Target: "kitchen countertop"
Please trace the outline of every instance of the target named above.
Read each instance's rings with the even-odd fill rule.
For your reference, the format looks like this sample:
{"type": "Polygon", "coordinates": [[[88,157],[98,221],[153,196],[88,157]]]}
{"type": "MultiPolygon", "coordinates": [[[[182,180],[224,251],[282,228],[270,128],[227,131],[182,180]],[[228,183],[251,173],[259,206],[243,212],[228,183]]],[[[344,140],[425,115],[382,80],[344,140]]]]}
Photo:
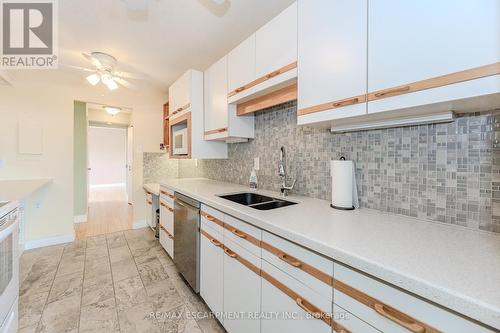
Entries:
{"type": "MultiPolygon", "coordinates": [[[[198,178],[194,179],[175,179],[163,181],[162,185],[193,198],[235,217],[339,261],[464,315],[496,328],[500,328],[500,236],[485,232],[471,230],[456,226],[422,220],[363,208],[352,211],[344,211],[332,209],[329,201],[290,195],[287,199],[300,204],[273,210],[261,211],[220,198],[215,195],[252,190],[245,186],[198,178]]],[[[278,193],[258,190],[263,194],[277,197],[278,193]]]]}
{"type": "Polygon", "coordinates": [[[155,195],[159,196],[160,192],[160,184],[158,183],[145,183],[147,184],[143,184],[143,188],[147,191],[155,195]]]}
{"type": "Polygon", "coordinates": [[[0,180],[0,201],[19,200],[25,198],[34,192],[45,186],[53,181],[51,178],[35,178],[33,179],[22,179],[4,180],[0,180]]]}

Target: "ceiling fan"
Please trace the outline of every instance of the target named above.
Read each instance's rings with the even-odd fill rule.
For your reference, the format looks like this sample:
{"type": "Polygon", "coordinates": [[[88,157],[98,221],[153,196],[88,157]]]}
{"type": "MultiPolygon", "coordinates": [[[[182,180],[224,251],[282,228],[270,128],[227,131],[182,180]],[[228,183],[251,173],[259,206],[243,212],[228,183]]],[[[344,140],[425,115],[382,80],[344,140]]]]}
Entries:
{"type": "Polygon", "coordinates": [[[85,78],[90,84],[94,86],[101,82],[110,90],[114,90],[118,89],[119,85],[129,88],[134,89],[135,85],[128,81],[127,79],[145,80],[148,79],[146,76],[117,70],[117,59],[111,55],[101,52],[94,52],[90,53],[82,53],[83,57],[91,63],[95,67],[92,69],[83,67],[69,66],[67,67],[92,73],[85,78]]]}

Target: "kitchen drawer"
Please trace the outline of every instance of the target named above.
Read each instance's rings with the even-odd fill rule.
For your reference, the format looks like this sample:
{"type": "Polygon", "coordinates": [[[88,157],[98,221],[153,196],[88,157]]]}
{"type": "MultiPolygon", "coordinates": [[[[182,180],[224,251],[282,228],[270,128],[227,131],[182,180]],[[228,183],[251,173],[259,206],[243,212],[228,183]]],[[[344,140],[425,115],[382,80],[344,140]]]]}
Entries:
{"type": "Polygon", "coordinates": [[[463,333],[485,333],[494,331],[483,327],[464,318],[382,282],[335,262],[334,267],[334,295],[335,303],[357,316],[376,328],[384,332],[398,333],[419,332],[431,333],[438,332],[463,333]]]}
{"type": "Polygon", "coordinates": [[[332,331],[329,321],[332,311],[332,302],[326,298],[320,295],[292,277],[265,261],[262,261],[262,270],[261,274],[262,278],[262,313],[267,314],[277,314],[278,316],[262,318],[261,325],[261,333],[273,333],[277,332],[298,333],[308,332],[315,333],[331,333],[332,331]],[[322,313],[322,318],[316,318],[311,315],[311,312],[322,313]]]}
{"type": "Polygon", "coordinates": [[[160,223],[159,239],[160,243],[170,257],[173,259],[173,252],[174,242],[173,235],[169,234],[161,224],[160,223]]]}
{"type": "Polygon", "coordinates": [[[253,226],[247,223],[237,219],[228,215],[224,215],[224,242],[227,238],[231,240],[260,258],[261,256],[261,250],[260,246],[261,236],[262,233],[260,229],[253,226]]]}
{"type": "Polygon", "coordinates": [[[169,206],[173,208],[174,204],[174,191],[173,191],[169,189],[164,186],[161,186],[160,189],[160,199],[164,201],[163,202],[167,203],[169,206]]]}
{"type": "Polygon", "coordinates": [[[334,267],[332,260],[268,232],[262,230],[262,258],[295,278],[320,294],[325,296],[331,301],[333,300],[332,283],[332,279],[334,267]]]}
{"type": "Polygon", "coordinates": [[[173,207],[170,203],[166,203],[164,199],[162,199],[164,198],[160,199],[160,222],[167,230],[170,234],[174,235],[174,212],[173,207]]]}
{"type": "MultiPolygon", "coordinates": [[[[341,324],[347,330],[345,333],[381,333],[381,332],[360,319],[341,307],[336,304],[333,304],[334,320],[341,324]]],[[[342,330],[335,331],[333,332],[343,333],[342,330]]]]}
{"type": "Polygon", "coordinates": [[[221,241],[223,240],[223,236],[222,227],[220,227],[220,229],[214,227],[218,227],[214,223],[208,220],[202,216],[200,223],[200,227],[202,230],[206,230],[207,232],[215,237],[219,240],[221,241]]]}
{"type": "Polygon", "coordinates": [[[214,230],[222,236],[224,234],[223,229],[224,218],[225,214],[221,212],[203,204],[201,206],[201,219],[202,223],[204,222],[214,230]]]}

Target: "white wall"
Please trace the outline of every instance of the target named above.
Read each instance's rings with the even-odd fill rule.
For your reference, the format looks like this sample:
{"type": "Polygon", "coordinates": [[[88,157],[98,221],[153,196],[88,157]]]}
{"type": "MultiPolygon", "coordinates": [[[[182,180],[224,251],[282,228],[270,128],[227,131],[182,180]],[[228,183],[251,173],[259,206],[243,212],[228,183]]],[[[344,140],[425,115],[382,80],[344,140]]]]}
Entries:
{"type": "Polygon", "coordinates": [[[88,131],[88,147],[89,167],[91,168],[89,180],[90,186],[116,184],[126,184],[126,159],[127,141],[126,129],[120,128],[94,127],[90,127],[88,131]]]}
{"type": "Polygon", "coordinates": [[[105,88],[93,87],[85,83],[85,78],[71,73],[71,77],[62,71],[37,71],[19,70],[12,74],[14,87],[0,86],[0,161],[0,179],[21,179],[43,177],[52,177],[54,182],[26,200],[26,241],[31,241],[74,234],[73,221],[73,105],[74,100],[88,101],[106,104],[131,107],[134,111],[132,118],[135,133],[134,144],[134,221],[144,221],[146,208],[142,188],[142,151],[159,152],[159,144],[162,140],[162,106],[166,99],[166,94],[152,90],[131,91],[123,88],[108,93],[105,88]],[[39,121],[43,129],[43,156],[18,155],[17,123],[18,118],[24,115],[34,117],[39,121]]]}

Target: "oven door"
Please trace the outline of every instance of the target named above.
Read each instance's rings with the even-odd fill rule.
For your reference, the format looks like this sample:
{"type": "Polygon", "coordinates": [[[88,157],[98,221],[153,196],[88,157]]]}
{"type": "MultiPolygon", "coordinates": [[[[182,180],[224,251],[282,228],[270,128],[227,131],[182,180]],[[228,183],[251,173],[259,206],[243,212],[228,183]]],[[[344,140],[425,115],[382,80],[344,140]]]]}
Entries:
{"type": "Polygon", "coordinates": [[[12,307],[17,300],[19,292],[19,265],[18,230],[18,213],[15,211],[0,220],[0,327],[3,325],[12,307]]]}

